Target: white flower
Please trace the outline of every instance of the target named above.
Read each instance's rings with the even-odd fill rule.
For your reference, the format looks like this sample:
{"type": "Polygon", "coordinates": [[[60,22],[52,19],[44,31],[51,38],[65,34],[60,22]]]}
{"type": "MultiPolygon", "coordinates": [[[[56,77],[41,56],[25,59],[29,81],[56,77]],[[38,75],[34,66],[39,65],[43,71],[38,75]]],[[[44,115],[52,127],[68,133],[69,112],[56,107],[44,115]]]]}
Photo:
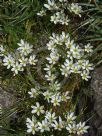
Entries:
{"type": "Polygon", "coordinates": [[[68,94],[70,93],[67,91],[63,93],[62,93],[61,97],[61,101],[68,102],[66,101],[70,99],[70,98],[68,94]]]}
{"type": "Polygon", "coordinates": [[[34,46],[30,45],[28,45],[30,44],[21,39],[20,42],[19,44],[18,42],[19,48],[18,49],[22,55],[26,56],[32,52],[32,47],[34,46]]]}
{"type": "Polygon", "coordinates": [[[75,53],[73,54],[73,58],[77,59],[81,59],[81,52],[77,53],[75,53]]]}
{"type": "Polygon", "coordinates": [[[34,88],[31,88],[31,91],[27,93],[29,94],[31,98],[36,98],[39,94],[39,90],[34,88]]]}
{"type": "Polygon", "coordinates": [[[48,9],[49,10],[53,10],[58,9],[58,8],[54,0],[48,0],[48,4],[44,4],[44,7],[48,9]]]}
{"type": "Polygon", "coordinates": [[[75,134],[76,132],[76,125],[74,124],[68,124],[66,128],[70,134],[75,134]]]}
{"type": "Polygon", "coordinates": [[[73,66],[73,60],[66,59],[64,63],[65,64],[60,67],[63,67],[59,70],[61,70],[61,74],[65,76],[66,77],[71,74],[72,70],[71,70],[73,66]]]}
{"type": "Polygon", "coordinates": [[[62,40],[58,34],[52,33],[52,36],[50,36],[50,40],[51,40],[56,44],[62,45],[62,40]]]}
{"type": "Polygon", "coordinates": [[[39,132],[50,131],[49,127],[49,123],[48,123],[47,119],[43,120],[42,122],[38,122],[38,129],[41,131],[39,132]]]}
{"type": "Polygon", "coordinates": [[[93,46],[89,45],[91,44],[89,42],[85,47],[85,52],[90,53],[94,52],[93,51],[93,48],[92,50],[93,46]]]}
{"type": "Polygon", "coordinates": [[[59,18],[56,13],[52,16],[51,15],[51,20],[49,20],[55,24],[59,23],[59,18]]]}
{"type": "Polygon", "coordinates": [[[14,73],[14,75],[18,74],[19,71],[23,71],[22,65],[20,64],[18,63],[20,62],[14,62],[16,63],[12,65],[12,67],[11,71],[15,72],[14,73]]]}
{"type": "Polygon", "coordinates": [[[4,57],[3,61],[3,65],[8,67],[7,68],[7,69],[12,68],[10,67],[14,65],[14,58],[10,55],[12,54],[8,54],[8,55],[4,57]]]}
{"type": "Polygon", "coordinates": [[[50,124],[52,124],[56,119],[55,112],[53,112],[53,113],[49,111],[49,112],[46,113],[45,118],[47,119],[50,124]]]}
{"type": "Polygon", "coordinates": [[[58,83],[58,81],[53,82],[55,83],[49,83],[50,88],[52,91],[56,91],[60,90],[61,85],[62,84],[58,83]]]}
{"type": "Polygon", "coordinates": [[[67,15],[66,16],[63,10],[59,12],[57,12],[54,14],[53,15],[52,17],[51,15],[51,22],[55,22],[53,23],[56,24],[58,23],[64,25],[68,25],[69,21],[70,21],[67,15]]]}
{"type": "Polygon", "coordinates": [[[79,52],[79,46],[76,46],[74,43],[74,45],[70,47],[70,51],[74,54],[77,54],[75,53],[79,52]]]}
{"type": "Polygon", "coordinates": [[[79,48],[81,47],[74,45],[72,46],[71,46],[70,50],[72,53],[74,58],[79,59],[80,59],[81,55],[82,49],[79,48]]]}
{"type": "Polygon", "coordinates": [[[87,71],[92,70],[93,70],[93,66],[92,68],[93,64],[91,64],[90,65],[89,60],[85,60],[83,63],[83,67],[82,68],[87,71]]]}
{"type": "Polygon", "coordinates": [[[59,34],[52,33],[52,36],[50,36],[50,41],[54,41],[53,42],[56,46],[55,47],[58,45],[62,45],[66,42],[69,37],[69,34],[67,34],[63,31],[62,30],[62,34],[58,35],[59,34]]]}
{"type": "Polygon", "coordinates": [[[59,121],[58,123],[55,119],[54,123],[52,123],[52,128],[53,126],[55,130],[57,130],[61,131],[64,126],[63,124],[64,124],[60,116],[59,117],[59,121]]]}
{"type": "Polygon", "coordinates": [[[80,68],[80,66],[76,63],[74,64],[73,65],[71,69],[71,72],[74,73],[81,73],[80,68]]]}
{"type": "Polygon", "coordinates": [[[36,106],[32,106],[31,105],[32,109],[31,113],[36,113],[39,117],[40,114],[44,114],[45,113],[44,108],[44,106],[40,106],[39,102],[36,102],[36,106]]]}
{"type": "Polygon", "coordinates": [[[68,37],[65,43],[67,49],[68,48],[69,50],[73,45],[74,47],[74,40],[71,40],[70,37],[68,37]]]}
{"type": "Polygon", "coordinates": [[[35,59],[37,57],[35,55],[31,55],[29,59],[29,63],[32,65],[36,65],[36,62],[39,60],[35,59]]]}
{"type": "Polygon", "coordinates": [[[84,70],[81,74],[82,79],[88,81],[89,78],[90,80],[91,76],[89,76],[89,72],[85,71],[84,70]]]}
{"type": "Polygon", "coordinates": [[[42,16],[46,15],[46,11],[42,9],[38,14],[37,12],[37,15],[42,17],[42,16]]]}
{"type": "Polygon", "coordinates": [[[66,59],[64,65],[69,69],[71,69],[73,65],[73,60],[66,59]]]}
{"type": "Polygon", "coordinates": [[[77,4],[79,3],[72,3],[70,6],[70,11],[75,13],[75,14],[80,16],[81,18],[81,14],[80,14],[82,11],[82,7],[77,4]]]}
{"type": "Polygon", "coordinates": [[[27,65],[28,61],[28,59],[23,56],[21,56],[23,57],[19,59],[20,64],[25,67],[27,65]]]}
{"type": "Polygon", "coordinates": [[[70,21],[70,20],[67,15],[63,14],[62,13],[60,20],[59,19],[60,24],[64,25],[68,25],[70,21]]]}
{"type": "Polygon", "coordinates": [[[63,31],[62,30],[62,34],[59,36],[62,43],[66,43],[67,39],[69,38],[69,34],[67,34],[63,31]]]}
{"type": "Polygon", "coordinates": [[[76,130],[78,135],[84,135],[82,134],[87,133],[87,128],[88,130],[89,126],[85,126],[85,122],[81,123],[80,121],[80,123],[76,125],[76,130]]]}
{"type": "Polygon", "coordinates": [[[52,105],[53,103],[53,106],[59,106],[61,101],[61,95],[60,97],[59,93],[58,93],[54,95],[52,95],[51,100],[52,105]]]}
{"type": "Polygon", "coordinates": [[[64,65],[62,65],[60,69],[61,70],[61,74],[65,76],[66,78],[69,74],[70,75],[71,72],[69,67],[68,67],[64,65]]]}
{"type": "Polygon", "coordinates": [[[77,64],[80,68],[84,68],[83,67],[84,60],[78,60],[77,64]]]}
{"type": "Polygon", "coordinates": [[[51,99],[52,93],[49,91],[47,91],[43,93],[44,96],[47,101],[50,102],[50,97],[51,99]]]}
{"type": "Polygon", "coordinates": [[[48,71],[46,75],[45,76],[48,81],[54,81],[56,78],[56,76],[49,71],[48,71]]]}
{"type": "Polygon", "coordinates": [[[27,127],[27,131],[28,133],[32,133],[34,135],[38,130],[38,126],[36,120],[34,116],[32,116],[32,120],[28,118],[27,117],[26,123],[27,127]]]}
{"type": "Polygon", "coordinates": [[[55,41],[51,40],[50,39],[49,43],[47,43],[48,50],[54,50],[56,46],[55,41]]]}
{"type": "Polygon", "coordinates": [[[57,51],[58,50],[52,50],[54,51],[50,53],[50,57],[45,58],[49,61],[50,64],[55,64],[59,59],[59,55],[57,51]]]}
{"type": "Polygon", "coordinates": [[[66,116],[65,116],[67,124],[71,124],[75,121],[76,117],[74,114],[74,112],[68,112],[66,116]]]}
{"type": "Polygon", "coordinates": [[[50,70],[51,71],[56,69],[52,66],[54,65],[49,64],[51,65],[46,64],[46,67],[43,69],[49,73],[50,72],[51,74],[50,70]]]}

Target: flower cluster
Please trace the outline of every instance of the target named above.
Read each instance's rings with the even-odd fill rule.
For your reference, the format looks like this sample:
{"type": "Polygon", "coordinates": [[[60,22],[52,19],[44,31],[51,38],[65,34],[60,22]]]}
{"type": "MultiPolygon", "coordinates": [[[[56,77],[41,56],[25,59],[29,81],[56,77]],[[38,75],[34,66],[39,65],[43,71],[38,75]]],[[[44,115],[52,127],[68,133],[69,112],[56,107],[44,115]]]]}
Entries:
{"type": "Polygon", "coordinates": [[[69,134],[78,134],[78,135],[82,134],[87,133],[87,129],[90,127],[85,125],[85,122],[77,122],[77,116],[74,115],[74,112],[68,111],[70,112],[63,112],[62,116],[58,115],[57,115],[55,111],[53,111],[53,106],[60,106],[61,101],[62,102],[66,102],[70,99],[69,94],[69,92],[62,93],[56,93],[56,94],[46,91],[45,93],[41,91],[34,88],[32,88],[30,92],[28,92],[31,98],[33,98],[37,100],[36,98],[40,95],[42,95],[47,102],[52,104],[54,105],[50,106],[47,108],[43,105],[42,105],[37,101],[35,105],[31,106],[32,110],[31,112],[32,114],[32,119],[28,118],[27,117],[26,123],[27,127],[27,131],[28,133],[32,133],[34,135],[39,132],[43,133],[44,132],[53,132],[55,130],[62,131],[64,128],[68,133],[69,134]]]}
{"type": "MultiPolygon", "coordinates": [[[[93,70],[93,64],[91,64],[87,58],[88,54],[89,56],[91,52],[92,54],[92,46],[89,44],[88,44],[84,46],[86,47],[82,48],[73,41],[75,40],[71,40],[70,36],[64,32],[63,31],[60,35],[53,33],[48,44],[47,45],[48,49],[51,52],[49,57],[47,57],[47,59],[49,63],[45,69],[47,71],[47,75],[46,76],[48,81],[54,80],[56,78],[54,74],[50,74],[53,73],[50,71],[54,71],[53,68],[53,66],[58,64],[62,75],[66,76],[64,77],[69,77],[72,73],[79,74],[81,75],[82,79],[86,80],[87,82],[90,77],[89,72],[90,74],[90,70],[93,70]],[[61,63],[59,66],[60,61],[61,63]]],[[[58,70],[58,67],[57,68],[58,70]]]]}
{"type": "Polygon", "coordinates": [[[21,43],[17,43],[19,47],[17,48],[16,52],[10,52],[9,54],[7,50],[6,52],[6,50],[3,46],[2,44],[0,47],[0,55],[3,59],[3,65],[7,67],[7,69],[12,69],[10,70],[14,72],[14,75],[18,74],[19,71],[24,71],[24,68],[28,65],[36,65],[37,60],[35,55],[33,53],[32,55],[33,47],[32,45],[31,45],[25,41],[21,39],[20,42],[21,43]]]}
{"type": "MultiPolygon", "coordinates": [[[[62,112],[64,113],[62,114],[58,114],[53,110],[64,104],[67,104],[71,98],[69,91],[62,92],[61,90],[62,84],[61,84],[59,75],[60,75],[62,79],[63,76],[68,77],[72,75],[70,74],[79,74],[83,79],[87,80],[91,77],[89,76],[90,70],[93,70],[93,66],[86,57],[92,53],[92,48],[90,44],[85,45],[85,46],[86,47],[82,48],[78,45],[71,39],[69,34],[62,32],[61,34],[57,34],[53,33],[51,37],[50,35],[50,40],[47,44],[48,50],[50,52],[49,56],[45,57],[47,62],[45,68],[44,66],[44,71],[46,72],[45,76],[47,83],[48,87],[44,90],[39,87],[31,88],[32,89],[28,93],[32,99],[34,99],[35,104],[31,105],[31,109],[32,119],[28,118],[26,119],[27,131],[28,133],[32,133],[33,135],[40,132],[42,133],[46,131],[51,131],[53,135],[54,130],[62,131],[63,129],[67,131],[69,135],[70,134],[76,134],[78,135],[86,133],[89,127],[85,125],[85,122],[79,122],[74,114],[74,112],[68,112],[72,110],[72,109],[67,110],[62,112]],[[41,97],[43,101],[46,101],[46,105],[42,104],[40,104],[39,97],[41,97]]],[[[26,66],[29,65],[36,65],[37,59],[36,61],[36,57],[33,53],[33,46],[23,40],[22,39],[18,45],[19,46],[16,51],[17,52],[12,52],[8,53],[8,52],[1,44],[0,49],[0,55],[2,59],[3,57],[3,65],[7,67],[7,69],[11,69],[11,71],[14,71],[14,74],[18,74],[19,71],[23,71],[26,66]]]]}
{"type": "MultiPolygon", "coordinates": [[[[31,98],[35,98],[35,99],[40,95],[42,95],[44,97],[44,101],[45,100],[49,103],[50,103],[54,106],[61,106],[59,105],[63,102],[67,102],[70,98],[69,93],[68,91],[61,93],[56,91],[60,90],[58,89],[60,88],[56,89],[58,87],[54,87],[54,90],[50,90],[53,88],[51,86],[48,91],[47,89],[45,92],[43,92],[36,88],[35,90],[35,88],[31,88],[31,89],[32,90],[27,93],[29,94],[31,98]]],[[[38,105],[40,104],[36,103],[37,106],[40,107],[38,105]]]]}
{"type": "MultiPolygon", "coordinates": [[[[46,64],[44,65],[43,72],[45,73],[45,77],[46,79],[45,84],[47,87],[43,89],[35,85],[35,88],[31,88],[31,89],[28,93],[30,97],[34,102],[31,106],[31,113],[32,118],[27,118],[26,120],[27,132],[32,134],[35,135],[38,133],[48,132],[52,135],[54,134],[54,130],[57,131],[62,131],[64,129],[68,135],[72,135],[73,134],[78,135],[82,135],[87,132],[87,131],[89,127],[88,125],[87,127],[85,122],[80,122],[77,116],[75,116],[74,112],[71,107],[71,92],[70,94],[67,90],[63,92],[62,85],[62,80],[67,77],[71,77],[72,74],[77,74],[81,76],[83,80],[89,81],[87,80],[92,77],[90,77],[90,71],[93,70],[93,64],[91,64],[87,58],[92,52],[92,47],[89,43],[83,47],[75,43],[75,41],[71,39],[70,35],[68,33],[62,32],[63,33],[59,34],[52,33],[52,37],[51,35],[47,44],[48,51],[48,55],[45,59],[46,64]],[[57,112],[58,108],[59,109],[64,103],[65,105],[70,104],[69,109],[65,108],[65,109],[62,114],[62,112],[57,112]],[[41,102],[42,100],[43,104],[41,102]]],[[[0,46],[0,56],[2,59],[2,64],[12,71],[13,71],[15,76],[17,74],[21,71],[25,71],[23,70],[28,66],[26,65],[31,65],[35,66],[37,62],[36,56],[33,52],[33,46],[21,39],[19,43],[16,44],[20,47],[18,47],[15,52],[11,52],[7,51],[7,49],[3,47],[3,45],[0,46]]],[[[44,4],[44,6],[42,10],[36,15],[41,16],[47,15],[47,11],[52,14],[51,15],[50,21],[54,23],[55,24],[68,25],[70,21],[68,14],[73,13],[81,18],[82,8],[78,3],[69,3],[68,0],[48,0],[48,3],[44,4]]]]}
{"type": "Polygon", "coordinates": [[[92,64],[89,63],[89,60],[86,60],[86,55],[90,55],[91,52],[92,54],[92,47],[87,44],[84,49],[75,44],[74,40],[71,40],[69,34],[65,34],[65,32],[61,32],[63,33],[59,35],[54,33],[50,36],[50,40],[47,44],[48,50],[50,51],[50,55],[45,59],[49,62],[48,63],[44,69],[46,71],[46,75],[45,76],[49,86],[45,92],[41,91],[40,89],[32,88],[30,92],[28,92],[31,98],[33,98],[38,101],[37,97],[42,94],[41,98],[42,98],[46,101],[49,108],[46,108],[46,106],[42,105],[37,101],[36,104],[31,106],[32,110],[31,112],[33,115],[32,114],[32,119],[28,118],[27,119],[26,123],[27,127],[27,131],[28,133],[32,133],[33,135],[39,132],[43,133],[44,132],[52,132],[55,130],[59,131],[66,130],[70,135],[75,134],[79,135],[87,133],[87,129],[90,127],[85,125],[85,122],[79,122],[78,123],[77,118],[74,114],[74,112],[64,112],[63,110],[63,115],[57,115],[55,111],[53,111],[54,107],[60,107],[62,103],[67,103],[70,98],[71,100],[70,94],[68,91],[64,92],[60,92],[61,88],[61,83],[57,80],[58,78],[55,72],[59,69],[60,70],[62,75],[67,76],[73,73],[77,74],[76,73],[81,75],[83,79],[88,80],[89,74],[85,79],[83,74],[89,73],[90,70],[93,70],[92,64]],[[60,52],[63,50],[65,52],[60,52]]]}
{"type": "Polygon", "coordinates": [[[44,4],[44,8],[38,13],[36,14],[39,16],[43,16],[47,14],[47,11],[50,11],[52,13],[51,18],[51,20],[49,20],[55,24],[57,24],[68,25],[70,20],[68,16],[69,12],[72,13],[73,13],[81,17],[82,9],[82,7],[77,4],[79,3],[71,3],[71,4],[66,0],[61,0],[57,1],[53,0],[48,0],[48,3],[46,4],[44,4]]]}
{"type": "MultiPolygon", "coordinates": [[[[35,105],[31,106],[32,110],[31,111],[32,115],[32,119],[28,118],[26,119],[27,131],[28,133],[32,133],[33,135],[40,132],[42,133],[45,132],[50,132],[50,134],[54,134],[54,130],[61,131],[65,129],[69,136],[70,135],[74,134],[81,135],[88,132],[87,131],[89,127],[89,126],[84,125],[87,123],[83,122],[79,122],[77,118],[74,114],[71,109],[64,111],[63,110],[63,114],[57,114],[55,110],[53,110],[59,107],[65,103],[68,103],[71,98],[70,94],[68,91],[64,92],[61,92],[61,89],[62,85],[60,81],[58,81],[58,79],[60,80],[60,76],[68,77],[72,74],[79,74],[82,78],[83,79],[87,81],[90,77],[89,72],[90,74],[90,70],[93,70],[93,66],[86,57],[91,54],[93,50],[90,44],[85,45],[83,49],[78,45],[71,39],[69,34],[67,34],[64,32],[60,33],[62,34],[58,34],[52,33],[52,36],[50,36],[50,40],[47,44],[48,50],[50,52],[49,56],[46,57],[47,62],[48,62],[44,68],[45,73],[46,71],[45,77],[48,84],[48,86],[46,90],[42,90],[34,88],[32,88],[30,92],[28,92],[31,98],[32,98],[36,101],[35,105]],[[44,105],[40,104],[40,103],[37,98],[40,94],[42,99],[43,98],[46,103],[47,107],[44,105]]],[[[44,5],[48,10],[56,12],[51,17],[51,21],[55,23],[55,24],[59,23],[63,25],[68,25],[69,20],[64,11],[64,10],[60,9],[61,7],[53,0],[48,0],[48,4],[44,4],[44,5]]],[[[80,16],[81,11],[82,11],[80,6],[77,5],[79,4],[71,4],[70,8],[68,7],[69,10],[80,16]]],[[[59,3],[64,9],[67,2],[66,0],[59,0],[59,3]]],[[[41,12],[37,14],[41,16],[42,16],[41,12]]]]}

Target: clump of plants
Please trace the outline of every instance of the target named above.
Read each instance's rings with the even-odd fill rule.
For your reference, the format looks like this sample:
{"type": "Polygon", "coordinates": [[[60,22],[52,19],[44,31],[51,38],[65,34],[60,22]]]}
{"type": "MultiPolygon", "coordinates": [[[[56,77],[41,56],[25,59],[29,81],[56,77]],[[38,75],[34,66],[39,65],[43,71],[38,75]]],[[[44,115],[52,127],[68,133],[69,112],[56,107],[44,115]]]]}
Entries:
{"type": "MultiPolygon", "coordinates": [[[[33,135],[47,135],[52,136],[57,134],[64,135],[82,135],[88,132],[88,126],[86,121],[80,121],[80,115],[76,115],[76,108],[72,101],[73,97],[73,92],[67,89],[63,91],[64,86],[64,82],[66,82],[71,79],[72,79],[73,75],[76,75],[83,80],[87,81],[91,78],[90,71],[93,70],[93,64],[89,61],[88,57],[92,55],[93,49],[89,42],[82,47],[82,43],[76,43],[73,39],[69,32],[62,31],[58,33],[53,32],[49,38],[49,42],[45,45],[47,54],[44,58],[44,63],[41,69],[42,69],[44,76],[44,81],[42,87],[37,79],[37,84],[33,83],[30,91],[28,91],[31,100],[29,104],[29,116],[26,120],[27,133],[31,133],[33,135]]],[[[33,45],[29,43],[25,40],[21,39],[19,43],[17,43],[18,49],[11,51],[3,45],[0,46],[0,56],[2,60],[2,65],[6,67],[13,72],[14,77],[15,76],[23,73],[26,74],[25,70],[29,67],[31,68],[35,67],[34,71],[35,73],[39,69],[38,64],[40,62],[39,53],[34,52],[35,50],[33,45]]],[[[77,3],[70,3],[66,0],[48,0],[48,3],[44,4],[44,6],[41,11],[36,14],[42,17],[45,15],[50,14],[50,21],[55,24],[59,24],[63,26],[68,26],[71,19],[69,14],[74,14],[80,17],[83,11],[81,6],[77,3]]]]}

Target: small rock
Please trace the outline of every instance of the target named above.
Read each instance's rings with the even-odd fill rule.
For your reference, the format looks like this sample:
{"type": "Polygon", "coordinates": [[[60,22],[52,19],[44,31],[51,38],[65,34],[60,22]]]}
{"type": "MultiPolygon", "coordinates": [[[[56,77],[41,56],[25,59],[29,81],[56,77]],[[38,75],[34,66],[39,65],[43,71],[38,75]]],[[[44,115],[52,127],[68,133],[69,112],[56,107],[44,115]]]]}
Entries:
{"type": "Polygon", "coordinates": [[[8,108],[14,104],[15,103],[15,99],[13,95],[13,94],[10,93],[6,91],[1,88],[0,89],[0,103],[3,108],[8,108]]]}
{"type": "MultiPolygon", "coordinates": [[[[93,127],[93,131],[95,131],[95,136],[102,136],[102,66],[98,68],[92,73],[91,87],[93,91],[94,102],[94,106],[93,113],[95,113],[95,115],[94,119],[91,123],[93,127]]],[[[91,136],[93,136],[92,134],[91,136]]]]}

